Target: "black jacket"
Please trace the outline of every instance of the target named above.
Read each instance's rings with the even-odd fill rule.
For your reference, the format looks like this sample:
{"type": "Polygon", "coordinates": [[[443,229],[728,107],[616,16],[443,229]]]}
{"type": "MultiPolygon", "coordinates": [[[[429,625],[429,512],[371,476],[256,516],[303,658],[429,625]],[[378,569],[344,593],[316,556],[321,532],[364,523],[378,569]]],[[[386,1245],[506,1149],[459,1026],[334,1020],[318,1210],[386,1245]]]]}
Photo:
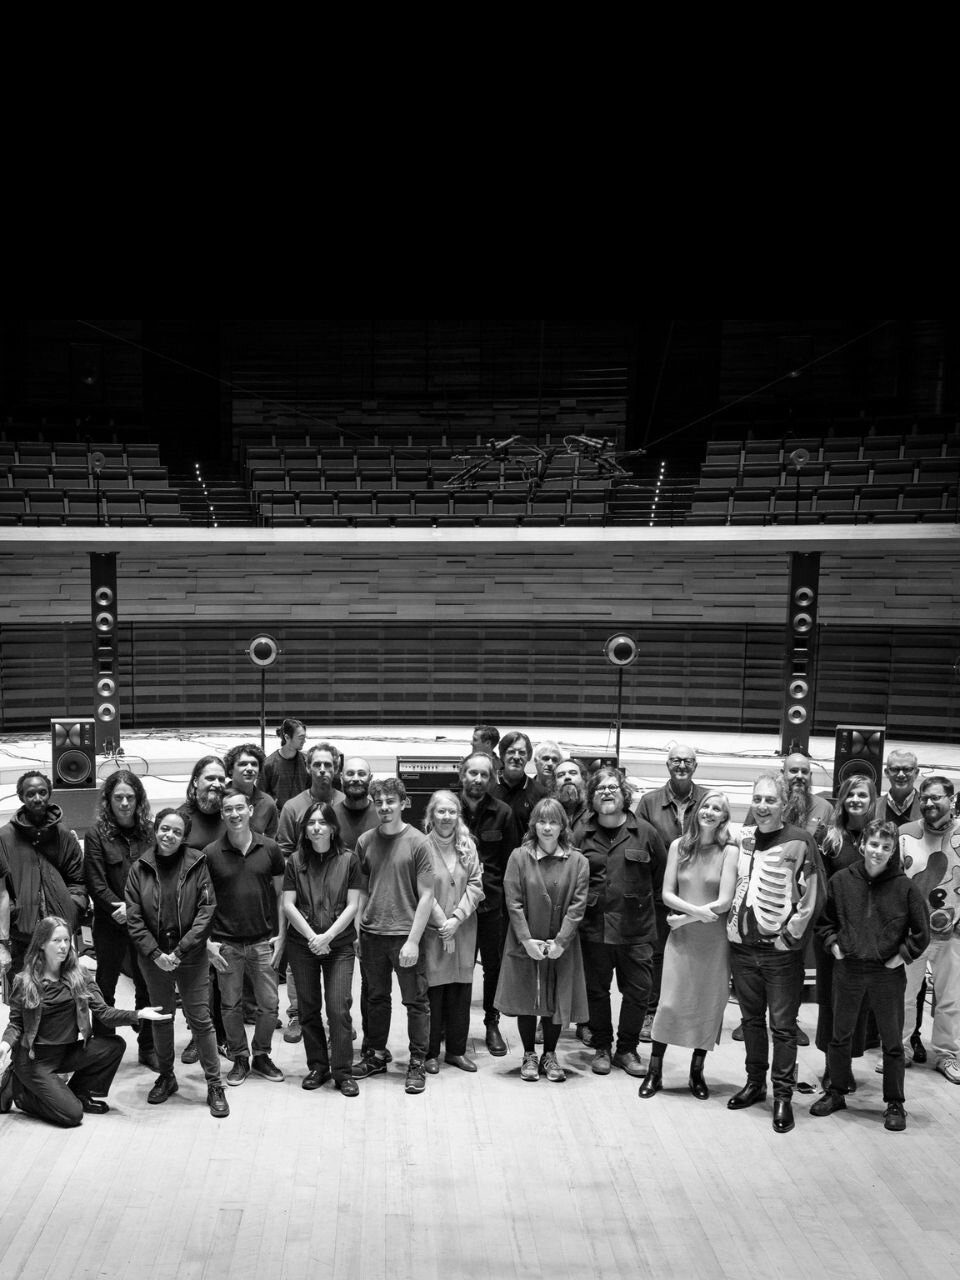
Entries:
{"type": "Polygon", "coordinates": [[[462,806],[462,816],[475,842],[481,863],[484,898],[478,908],[478,914],[503,910],[503,878],[510,855],[520,842],[513,813],[509,807],[489,794],[482,797],[474,811],[465,801],[462,806]]]}
{"type": "Polygon", "coordinates": [[[611,829],[601,828],[596,813],[592,814],[578,824],[573,834],[573,842],[588,861],[590,874],[587,908],[580,930],[580,936],[589,941],[623,944],[655,943],[657,936],[654,899],[660,896],[666,861],[666,851],[659,832],[652,824],[628,811],[624,824],[614,830],[612,843],[608,844],[605,835],[611,829]]]}
{"type": "MultiPolygon", "coordinates": [[[[177,882],[177,925],[181,938],[173,953],[183,962],[192,963],[201,958],[211,931],[216,907],[216,899],[205,856],[197,850],[185,846],[177,882]]],[[[157,941],[161,929],[169,923],[160,921],[160,888],[155,849],[151,849],[139,858],[132,867],[126,884],[127,928],[138,950],[150,960],[163,953],[157,941]]]]}
{"type": "Polygon", "coordinates": [[[83,867],[87,890],[93,903],[95,916],[114,924],[112,917],[116,902],[124,901],[126,881],[130,870],[137,858],[156,845],[152,834],[145,838],[106,835],[97,825],[89,829],[85,838],[83,867]]]}
{"type": "Polygon", "coordinates": [[[844,957],[883,963],[898,953],[908,964],[922,955],[929,942],[928,913],[921,888],[901,870],[898,850],[887,866],[875,879],[869,876],[862,861],[837,872],[829,882],[826,905],[815,928],[826,951],[837,943],[844,957]]]}

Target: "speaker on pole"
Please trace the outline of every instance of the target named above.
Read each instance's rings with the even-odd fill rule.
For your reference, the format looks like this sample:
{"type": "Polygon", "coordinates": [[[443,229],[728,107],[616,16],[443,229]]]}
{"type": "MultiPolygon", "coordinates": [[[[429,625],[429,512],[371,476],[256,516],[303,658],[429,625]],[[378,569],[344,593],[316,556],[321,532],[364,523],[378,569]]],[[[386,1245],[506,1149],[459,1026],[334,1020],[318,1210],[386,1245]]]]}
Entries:
{"type": "Polygon", "coordinates": [[[781,725],[781,751],[784,756],[796,751],[807,752],[811,733],[815,693],[814,682],[816,651],[820,553],[791,553],[789,592],[785,636],[785,653],[783,667],[784,692],[781,725]]]}
{"type": "Polygon", "coordinates": [[[879,793],[882,782],[883,756],[886,726],[837,725],[835,732],[835,756],[833,780],[833,796],[837,795],[841,784],[849,777],[861,774],[871,778],[879,793]]]}
{"type": "Polygon", "coordinates": [[[91,553],[91,607],[93,654],[93,698],[96,750],[101,754],[114,754],[119,748],[120,734],[118,683],[117,618],[117,553],[91,553]]]}

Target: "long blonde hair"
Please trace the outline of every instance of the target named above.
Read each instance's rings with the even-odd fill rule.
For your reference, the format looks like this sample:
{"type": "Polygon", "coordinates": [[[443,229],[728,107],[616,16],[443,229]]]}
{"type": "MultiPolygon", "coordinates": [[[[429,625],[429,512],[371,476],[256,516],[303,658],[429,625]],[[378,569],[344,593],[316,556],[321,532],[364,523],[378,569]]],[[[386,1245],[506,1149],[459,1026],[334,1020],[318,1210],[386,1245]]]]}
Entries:
{"type": "Polygon", "coordinates": [[[467,866],[473,856],[477,855],[475,843],[462,817],[462,805],[458,796],[450,790],[442,789],[434,793],[429,800],[423,822],[423,830],[429,837],[433,830],[433,820],[436,808],[442,802],[452,803],[457,808],[458,818],[454,833],[454,846],[458,859],[462,865],[467,866]]]}
{"type": "Polygon", "coordinates": [[[678,846],[678,861],[685,862],[701,851],[702,836],[698,817],[699,811],[709,798],[716,797],[722,801],[726,816],[716,828],[715,843],[722,849],[731,842],[729,827],[731,812],[729,800],[725,793],[718,789],[714,789],[707,792],[696,805],[691,806],[685,817],[683,833],[680,838],[678,846]]]}
{"type": "MultiPolygon", "coordinates": [[[[65,919],[55,916],[48,916],[41,919],[35,928],[25,955],[23,968],[16,978],[14,985],[21,993],[25,1008],[37,1008],[42,1004],[44,992],[43,983],[46,964],[44,948],[51,940],[56,929],[61,927],[65,929],[70,940],[70,928],[65,919]]],[[[80,964],[71,940],[69,949],[60,970],[60,978],[67,986],[76,999],[86,1003],[89,998],[89,989],[86,975],[80,964]]]]}

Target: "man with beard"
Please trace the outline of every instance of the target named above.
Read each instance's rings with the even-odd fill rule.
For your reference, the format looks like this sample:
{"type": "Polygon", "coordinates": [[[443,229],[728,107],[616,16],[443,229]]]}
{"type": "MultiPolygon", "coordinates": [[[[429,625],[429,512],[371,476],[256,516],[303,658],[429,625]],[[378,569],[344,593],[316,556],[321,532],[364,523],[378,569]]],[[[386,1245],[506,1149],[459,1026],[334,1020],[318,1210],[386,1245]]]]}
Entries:
{"type": "MultiPolygon", "coordinates": [[[[708,789],[692,781],[698,765],[696,752],[689,744],[677,743],[670,747],[666,763],[670,779],[665,786],[645,794],[636,809],[637,815],[653,825],[660,835],[666,850],[682,834],[685,820],[689,812],[696,812],[708,789]]],[[[667,924],[667,912],[662,903],[658,886],[655,905],[657,928],[657,935],[653,945],[653,977],[647,1010],[640,1036],[642,1043],[650,1042],[652,1022],[659,1003],[662,975],[664,949],[669,931],[667,924]]]]}
{"type": "Polygon", "coordinates": [[[376,807],[370,797],[370,790],[372,775],[369,761],[360,757],[353,757],[344,761],[342,768],[343,799],[332,805],[340,824],[340,839],[343,850],[354,852],[360,836],[378,825],[376,807]]]}
{"type": "Polygon", "coordinates": [[[223,794],[222,809],[225,833],[203,849],[216,897],[216,909],[207,949],[220,991],[228,1051],[234,1062],[226,1084],[240,1086],[252,1071],[273,1082],[283,1081],[283,1075],[269,1057],[277,1021],[277,973],[273,966],[279,931],[278,905],[285,864],[276,842],[252,830],[253,807],[246,795],[231,787],[223,794]],[[251,1058],[247,1043],[242,1004],[243,976],[249,975],[256,1001],[257,1013],[251,1058]]]}
{"type": "Polygon", "coordinates": [[[573,843],[589,862],[590,876],[588,906],[579,930],[587,990],[594,1057],[591,1068],[594,1074],[609,1075],[613,1064],[636,1078],[644,1074],[637,1047],[651,985],[653,944],[656,938],[655,900],[659,898],[668,854],[658,831],[650,822],[630,811],[632,793],[618,770],[604,766],[592,776],[587,787],[588,814],[573,832],[573,843]],[[614,973],[622,996],[615,1051],[610,992],[614,973]]]}
{"type": "Polygon", "coordinates": [[[278,811],[275,800],[260,785],[266,758],[259,747],[250,742],[230,749],[224,760],[225,770],[231,785],[245,794],[251,801],[253,808],[252,829],[273,838],[277,837],[278,811]]]}
{"type": "Polygon", "coordinates": [[[465,758],[460,768],[462,815],[476,845],[481,864],[484,897],[477,910],[477,948],[483,971],[483,998],[486,1046],[492,1056],[505,1056],[507,1049],[499,1029],[499,1013],[494,1005],[507,926],[503,892],[503,877],[509,856],[521,841],[511,808],[488,793],[493,777],[493,762],[487,753],[479,752],[465,758]]]}
{"type": "MultiPolygon", "coordinates": [[[[360,756],[346,759],[342,768],[342,782],[345,798],[332,806],[340,824],[340,843],[345,852],[354,852],[361,835],[376,828],[379,824],[376,806],[370,796],[372,774],[369,762],[360,756]]],[[[367,1051],[368,1007],[369,993],[362,963],[360,967],[361,975],[360,1008],[362,1033],[361,1054],[367,1051]]],[[[285,1040],[291,1040],[292,1021],[284,1035],[285,1040]]],[[[391,1052],[386,1050],[387,1062],[392,1060],[391,1052]]],[[[358,942],[358,946],[362,945],[362,937],[358,942]]]]}
{"type": "Polygon", "coordinates": [[[763,774],[755,780],[751,803],[757,827],[742,828],[736,888],[727,923],[734,988],[741,1008],[746,1056],[747,1083],[727,1102],[730,1110],[744,1109],[767,1098],[766,1077],[771,1055],[764,1014],[768,1013],[772,1039],[773,1129],[780,1134],[794,1129],[792,1099],[797,1053],[797,1018],[804,982],[803,948],[807,931],[824,900],[825,883],[817,845],[808,831],[782,822],[787,799],[783,775],[763,774]]]}
{"type": "Polygon", "coordinates": [[[892,822],[900,829],[908,823],[915,823],[922,818],[920,800],[916,785],[919,770],[917,756],[911,751],[894,749],[889,752],[884,772],[888,780],[888,790],[878,800],[876,814],[877,819],[892,822]]]}
{"type": "MultiPolygon", "coordinates": [[[[833,804],[824,797],[814,795],[811,790],[811,767],[809,757],[802,752],[793,752],[783,760],[782,771],[787,791],[787,801],[782,818],[785,824],[799,827],[809,832],[820,846],[830,824],[833,811],[833,804]]],[[[744,820],[744,826],[756,825],[751,807],[744,820]]]]}
{"type": "Polygon", "coordinates": [[[296,847],[301,820],[312,803],[323,802],[335,806],[344,800],[344,793],[335,788],[334,780],[340,768],[340,755],[338,749],[330,742],[323,741],[311,747],[305,756],[311,779],[310,787],[288,800],[281,811],[276,839],[285,858],[289,857],[296,847]]]}
{"type": "Polygon", "coordinates": [[[588,812],[586,797],[587,789],[579,764],[570,758],[563,760],[557,765],[555,774],[556,788],[555,798],[559,800],[567,814],[572,831],[588,812]]]}
{"type": "Polygon", "coordinates": [[[10,978],[19,973],[33,931],[40,919],[53,915],[63,917],[72,935],[87,903],[80,846],[75,836],[61,828],[62,810],[52,802],[52,783],[44,774],[32,770],[22,775],[17,781],[17,793],[22,805],[10,822],[0,829],[0,872],[1,883],[5,879],[9,898],[9,926],[0,918],[0,965],[3,961],[5,945],[10,950],[10,978]]]}
{"type": "Polygon", "coordinates": [[[193,769],[186,793],[186,802],[178,808],[179,814],[190,817],[190,832],[185,842],[187,847],[203,850],[207,845],[221,836],[225,829],[221,814],[221,800],[228,781],[224,762],[219,756],[209,755],[198,760],[193,769]]]}
{"type": "Polygon", "coordinates": [[[907,968],[907,983],[904,997],[907,1026],[913,1023],[918,992],[928,963],[936,995],[931,1042],[934,1066],[951,1083],[960,1085],[960,821],[953,813],[954,783],[943,775],[930,775],[918,787],[922,820],[904,825],[900,830],[900,856],[908,877],[919,885],[929,914],[930,943],[925,955],[907,968]]]}
{"type": "Polygon", "coordinates": [[[532,808],[544,794],[536,781],[527,776],[525,769],[533,754],[533,749],[529,737],[520,731],[512,731],[505,734],[499,742],[499,754],[502,766],[499,781],[494,783],[489,790],[492,797],[506,804],[512,810],[518,834],[522,837],[526,833],[532,808]]]}

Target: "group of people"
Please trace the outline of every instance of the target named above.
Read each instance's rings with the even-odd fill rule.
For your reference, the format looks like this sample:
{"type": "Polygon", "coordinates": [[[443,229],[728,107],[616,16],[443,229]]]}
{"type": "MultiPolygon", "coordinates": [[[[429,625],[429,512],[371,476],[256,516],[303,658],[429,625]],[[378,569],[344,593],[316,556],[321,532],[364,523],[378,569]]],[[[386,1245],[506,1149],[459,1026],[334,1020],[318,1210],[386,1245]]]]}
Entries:
{"type": "MultiPolygon", "coordinates": [[[[843,1109],[852,1088],[851,1062],[872,1032],[881,1042],[886,1127],[904,1128],[904,1024],[929,964],[935,985],[933,1063],[951,1083],[960,1083],[960,951],[957,943],[960,836],[950,779],[936,775],[919,782],[915,756],[891,752],[883,798],[863,775],[846,779],[834,803],[811,793],[809,760],[798,752],[755,780],[746,821],[735,836],[727,796],[696,784],[697,753],[681,743],[670,747],[666,783],[638,798],[619,769],[567,759],[558,745],[481,724],[459,769],[459,789],[434,792],[418,828],[405,819],[410,800],[399,777],[374,779],[369,763],[321,740],[304,753],[304,723],[290,718],[279,727],[280,747],[268,758],[252,743],[196,761],[183,805],[151,815],[143,783],[126,769],[106,778],[84,850],[62,825],[48,778],[32,770],[18,780],[21,808],[0,834],[0,963],[13,976],[9,1024],[0,1043],[0,1103],[64,1126],[100,1111],[125,1048],[117,1026],[136,1025],[139,1062],[157,1073],[146,1101],[159,1106],[177,1092],[173,1021],[178,998],[191,1034],[180,1060],[202,1065],[211,1115],[229,1116],[226,1092],[254,1075],[274,1083],[285,1078],[270,1054],[279,1023],[279,978],[286,973],[288,1042],[303,1041],[308,1092],[330,1082],[344,1097],[357,1097],[362,1081],[387,1071],[394,978],[407,1014],[406,1093],[420,1094],[443,1064],[470,1074],[478,1068],[468,1049],[473,972],[480,960],[485,1046],[494,1058],[507,1055],[500,1018],[517,1018],[523,1081],[565,1079],[557,1049],[561,1030],[572,1023],[592,1051],[592,1073],[626,1072],[647,1100],[662,1090],[668,1046],[691,1050],[686,1087],[697,1100],[709,1099],[705,1056],[719,1041],[731,979],[742,1017],[747,1082],[726,1104],[735,1111],[764,1101],[770,1072],[775,1132],[793,1129],[799,1007],[811,938],[818,979],[817,1045],[826,1054],[822,1096],[810,1110],[817,1117],[843,1109]],[[96,983],[77,956],[71,939],[92,901],[96,983]],[[117,982],[125,967],[134,981],[136,1011],[115,1009],[117,982]],[[361,1042],[355,1058],[351,991],[359,957],[361,1042]],[[615,1028],[610,1000],[614,976],[622,998],[615,1028]]],[[[905,1041],[915,1061],[926,1055],[912,1016],[905,1041]]]]}

